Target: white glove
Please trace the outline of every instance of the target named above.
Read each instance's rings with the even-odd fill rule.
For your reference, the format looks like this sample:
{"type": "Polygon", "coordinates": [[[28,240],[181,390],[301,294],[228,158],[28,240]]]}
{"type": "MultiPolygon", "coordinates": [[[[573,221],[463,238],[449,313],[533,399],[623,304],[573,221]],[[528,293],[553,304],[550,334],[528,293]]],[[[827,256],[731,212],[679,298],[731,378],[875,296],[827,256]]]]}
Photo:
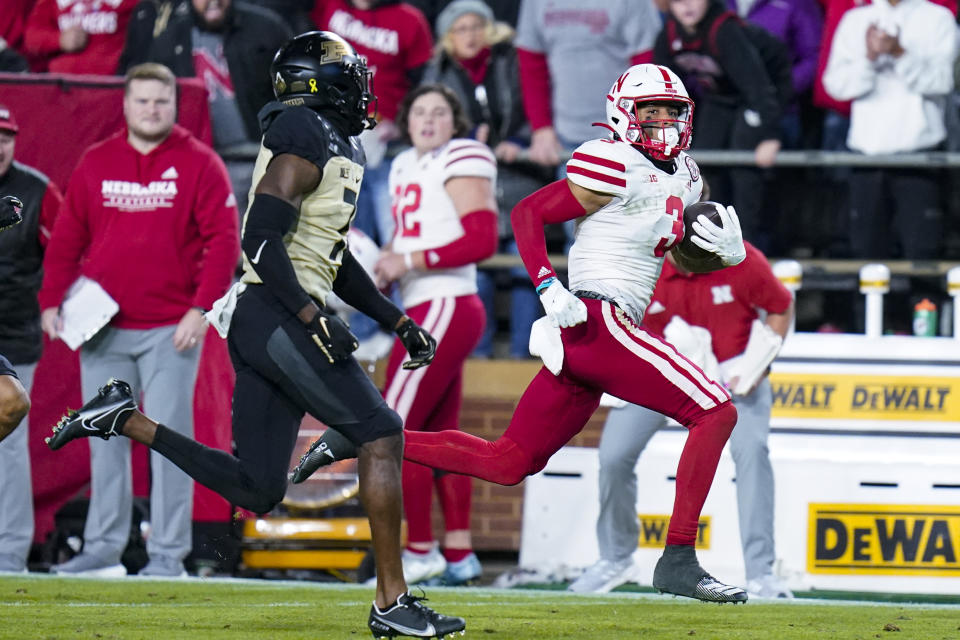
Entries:
{"type": "Polygon", "coordinates": [[[568,328],[587,321],[587,310],[585,304],[578,298],[569,292],[558,280],[554,280],[539,296],[547,315],[554,327],[568,328]]]}
{"type": "Polygon", "coordinates": [[[246,284],[238,281],[231,286],[224,295],[212,304],[212,309],[204,314],[206,319],[222,338],[227,338],[228,332],[232,318],[237,302],[238,296],[246,290],[246,284]]]}
{"type": "Polygon", "coordinates": [[[562,369],[564,356],[563,345],[559,328],[552,324],[549,318],[543,317],[534,322],[531,328],[528,347],[531,355],[540,357],[544,365],[553,374],[557,377],[562,369]]]}
{"type": "Polygon", "coordinates": [[[732,205],[725,208],[718,207],[722,227],[718,226],[706,216],[701,214],[692,224],[695,235],[691,238],[692,242],[701,248],[718,256],[726,267],[738,264],[744,260],[746,256],[739,219],[732,205]]]}

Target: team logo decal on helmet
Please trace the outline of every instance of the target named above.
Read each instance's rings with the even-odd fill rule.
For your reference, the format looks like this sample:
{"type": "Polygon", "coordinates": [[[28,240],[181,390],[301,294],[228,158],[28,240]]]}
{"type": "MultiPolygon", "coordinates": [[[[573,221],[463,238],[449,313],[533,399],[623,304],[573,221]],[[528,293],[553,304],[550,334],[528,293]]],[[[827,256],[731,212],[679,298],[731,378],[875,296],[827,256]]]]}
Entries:
{"type": "Polygon", "coordinates": [[[313,108],[325,108],[332,109],[344,117],[351,126],[353,135],[376,125],[376,99],[371,88],[371,74],[365,61],[346,40],[331,32],[314,31],[301,34],[290,40],[277,51],[271,66],[274,93],[277,99],[287,105],[303,105],[313,108]]]}
{"type": "Polygon", "coordinates": [[[692,135],[693,103],[679,77],[667,67],[651,64],[643,64],[630,67],[613,85],[606,99],[606,122],[596,124],[610,129],[617,138],[640,148],[656,160],[670,160],[689,147],[692,135]],[[674,104],[679,112],[676,118],[645,120],[641,117],[641,104],[653,102],[674,104]]]}

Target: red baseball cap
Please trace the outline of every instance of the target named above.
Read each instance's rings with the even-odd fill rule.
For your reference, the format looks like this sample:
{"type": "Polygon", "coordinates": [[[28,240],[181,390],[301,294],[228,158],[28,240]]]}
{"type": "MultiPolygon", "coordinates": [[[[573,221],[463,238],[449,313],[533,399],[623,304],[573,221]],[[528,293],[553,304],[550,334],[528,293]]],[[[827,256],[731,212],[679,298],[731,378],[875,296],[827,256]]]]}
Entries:
{"type": "Polygon", "coordinates": [[[5,105],[0,105],[0,130],[10,132],[16,134],[18,131],[18,126],[11,111],[5,105]]]}

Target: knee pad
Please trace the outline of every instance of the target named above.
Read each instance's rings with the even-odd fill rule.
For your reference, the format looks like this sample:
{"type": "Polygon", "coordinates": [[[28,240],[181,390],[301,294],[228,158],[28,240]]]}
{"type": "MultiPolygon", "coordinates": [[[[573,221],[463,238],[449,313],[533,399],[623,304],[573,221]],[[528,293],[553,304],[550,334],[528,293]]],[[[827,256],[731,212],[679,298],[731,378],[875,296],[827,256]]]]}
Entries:
{"type": "Polygon", "coordinates": [[[338,427],[340,431],[358,446],[385,437],[402,434],[403,428],[402,420],[396,412],[383,403],[369,416],[359,423],[352,425],[338,427]]]}

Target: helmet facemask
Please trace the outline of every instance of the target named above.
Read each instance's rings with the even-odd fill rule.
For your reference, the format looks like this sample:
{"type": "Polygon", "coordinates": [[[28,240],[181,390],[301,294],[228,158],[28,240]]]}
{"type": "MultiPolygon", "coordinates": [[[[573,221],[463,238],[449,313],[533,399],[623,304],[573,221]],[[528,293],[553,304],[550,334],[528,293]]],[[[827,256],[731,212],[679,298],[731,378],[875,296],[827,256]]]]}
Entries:
{"type": "Polygon", "coordinates": [[[629,143],[653,159],[660,161],[672,160],[689,147],[692,134],[693,101],[689,97],[681,79],[667,67],[651,64],[639,64],[631,67],[615,81],[606,97],[606,123],[595,123],[612,131],[614,138],[629,143]],[[642,105],[654,103],[676,107],[678,111],[676,117],[649,119],[642,115],[642,105]]]}
{"type": "Polygon", "coordinates": [[[653,97],[649,96],[637,97],[620,96],[616,108],[622,115],[620,124],[626,128],[621,132],[617,132],[625,141],[641,149],[656,160],[667,161],[677,157],[681,151],[689,148],[692,131],[691,120],[693,105],[689,99],[672,96],[653,97]],[[666,104],[676,108],[678,112],[676,117],[660,117],[648,120],[643,114],[643,107],[651,103],[666,104]]]}

